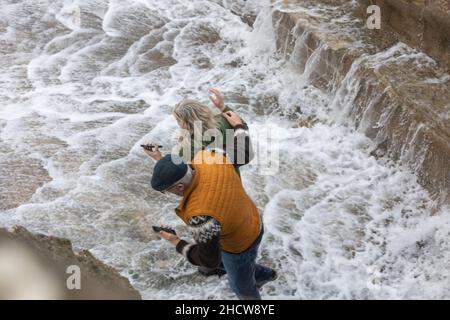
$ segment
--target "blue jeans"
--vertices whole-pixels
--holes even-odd
[[[258,264],[256,264],[256,259],[263,232],[261,230],[261,234],[252,246],[245,251],[239,254],[233,254],[222,251],[222,262],[228,276],[228,280],[231,288],[238,297],[239,299],[246,300],[262,300],[259,292],[258,283],[263,282],[273,276],[273,270]]]

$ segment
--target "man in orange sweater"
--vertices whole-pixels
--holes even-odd
[[[196,243],[189,243],[170,233],[160,232],[161,237],[167,240],[194,265],[210,268],[217,268],[222,263],[227,274],[230,286],[240,299],[261,299],[259,289],[264,284],[276,278],[276,272],[272,269],[256,264],[256,260],[258,249],[263,233],[263,228],[259,213],[254,203],[246,193],[231,161],[220,152],[203,150],[197,154],[190,165],[184,164],[178,156],[170,155],[161,158],[157,151],[148,154],[157,160],[152,179],[152,186],[156,191],[173,193],[184,198],[176,209],[176,214],[187,224]],[[238,140],[237,134],[245,134],[240,127],[234,139]]]

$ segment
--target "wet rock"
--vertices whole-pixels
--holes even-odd
[[[393,27],[386,25],[381,32],[366,29],[364,19],[358,19],[352,15],[355,8],[352,2],[326,0],[328,1],[285,0],[283,5],[273,12],[273,22],[277,38],[277,47],[280,54],[291,62],[298,72],[308,79],[311,84],[331,94],[334,98],[331,108],[337,116],[337,121],[353,126],[371,138],[379,148],[371,153],[376,156],[387,156],[409,166],[418,177],[419,181],[439,203],[450,203],[450,124],[448,120],[450,113],[450,78],[446,69],[440,66],[426,55],[398,41],[403,36]],[[422,7],[423,15],[430,9]],[[440,26],[446,31],[447,22]],[[435,4],[444,2],[430,1]]]
[[[122,276],[114,269],[98,260],[88,250],[83,250],[77,254],[73,252],[71,242],[66,239],[38,234],[34,234],[22,227],[18,226],[11,231],[0,229],[0,299],[123,299],[132,300],[141,299],[139,292],[132,287],[128,279]],[[70,278],[74,273],[69,267],[76,266],[80,271],[80,289],[69,289],[67,283],[72,283]]]
[[[264,115],[269,114],[275,111],[276,110],[280,109],[279,102],[277,97],[273,95],[261,95],[250,101],[250,105],[252,106],[253,113],[254,112],[259,115]]]
[[[0,211],[11,209],[16,207],[28,201],[36,191],[47,182],[52,180],[42,162],[26,155],[16,152],[10,148],[0,139]]]
[[[86,112],[106,112],[132,114],[140,113],[146,110],[150,106],[143,100],[138,100],[130,102],[126,101],[102,100],[95,100],[83,106],[85,108],[79,111]]]
[[[242,14],[239,13],[235,11],[231,10],[232,13],[239,16],[242,22],[246,23],[248,26],[253,27],[255,21],[257,16],[256,15]]]
[[[375,4],[380,6],[382,15],[382,30],[384,23],[394,29],[399,39],[407,43],[411,46],[425,52],[442,64],[443,67],[450,71],[450,1],[446,0],[360,0],[357,12],[358,16],[366,16],[365,11],[368,5]]]
[[[244,0],[243,2],[241,1],[233,1],[227,4],[228,7],[229,5],[229,10],[235,15],[239,17],[243,23],[247,24],[248,26],[253,27],[255,21],[257,17],[258,12],[256,8],[253,4],[249,3]]]

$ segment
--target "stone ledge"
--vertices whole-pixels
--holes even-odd
[[[0,264],[2,260],[4,264],[0,266],[0,299],[77,299],[89,300],[96,299],[117,300],[141,300],[139,292],[132,287],[128,279],[122,276],[113,268],[96,259],[89,251],[84,250],[77,254],[73,252],[71,242],[66,239],[38,234],[34,234],[22,227],[17,226],[11,231],[0,229]],[[81,280],[81,289],[69,290],[66,285],[66,281],[71,274],[66,273],[68,266],[76,265],[80,268]],[[1,268],[5,264],[9,265],[5,268]]]
[[[342,19],[351,16],[356,8],[343,1],[320,1],[284,0],[285,6],[274,10],[273,22],[277,40],[277,48],[284,57],[290,61],[300,74],[304,72],[306,63],[314,54],[316,61],[309,80],[313,85],[335,96],[334,109],[343,113],[343,117],[349,116],[357,129],[362,131],[376,143],[377,147],[373,154],[377,156],[386,155],[407,165],[417,174],[419,181],[439,203],[450,203],[450,78],[447,72],[425,55],[415,51],[406,45],[398,43],[398,37],[395,30],[388,27],[381,31],[366,29],[364,20]],[[320,13],[311,11],[310,8],[320,8]],[[351,81],[356,81],[353,88],[348,87]],[[353,94],[351,101],[344,101]]]
[[[450,0],[359,0],[359,7],[357,12],[360,17],[366,17],[366,8],[370,5],[374,4],[380,6],[382,15],[382,23],[388,25],[397,33],[399,40],[403,41],[413,47],[423,51],[440,63],[443,68],[450,72]]]

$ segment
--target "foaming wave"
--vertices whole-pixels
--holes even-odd
[[[278,132],[280,153],[279,172],[274,175],[262,175],[257,164],[243,167],[243,181],[262,213],[267,230],[260,257],[267,264],[280,270],[280,279],[263,287],[264,298],[430,298],[448,297],[448,242],[449,211],[445,208],[433,216],[433,203],[406,169],[369,157],[372,142],[330,114],[336,100],[310,85],[308,75],[314,67],[314,58],[309,61],[303,77],[292,71],[292,64],[277,58],[269,1],[145,0],[90,1],[1,2],[3,22],[7,31],[1,34],[0,51],[8,52],[7,63],[0,62],[1,75],[0,139],[5,148],[0,149],[2,168],[16,167],[13,176],[18,186],[25,185],[29,178],[20,171],[34,162],[37,180],[19,201],[0,214],[1,226],[21,224],[31,229],[71,239],[76,247],[89,249],[101,259],[119,269],[147,298],[188,299],[234,298],[224,279],[204,278],[183,258],[151,232],[151,224],[170,223],[183,235],[186,229],[172,212],[178,200],[151,191],[149,185],[153,163],[144,156],[139,146],[141,142],[158,141],[169,151],[177,124],[171,115],[174,104],[185,96],[207,102],[207,88],[217,86],[224,92],[229,104],[248,120],[254,144],[268,144],[259,134],[269,128]],[[20,194],[22,190],[8,186],[8,192]],[[9,163],[10,156],[24,160]]]

